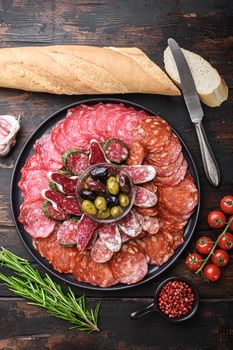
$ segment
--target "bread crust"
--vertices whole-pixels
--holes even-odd
[[[59,94],[75,95],[82,94],[103,94],[126,93],[147,93],[167,95],[180,95],[180,91],[173,83],[166,74],[140,50],[137,48],[122,48],[108,47],[104,48],[89,46],[59,45],[54,46],[32,47],[6,48],[0,49],[0,87],[13,88],[29,91],[44,92]]]

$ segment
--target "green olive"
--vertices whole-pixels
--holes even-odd
[[[116,217],[120,215],[123,211],[123,210],[121,206],[115,206],[111,208],[111,215],[112,217]]]
[[[130,199],[129,201],[129,196],[125,194],[123,194],[121,193],[118,198],[119,200],[120,205],[125,208],[126,207],[129,205]]]
[[[101,211],[105,211],[107,208],[107,206],[105,198],[101,196],[97,196],[94,202],[96,208]]]
[[[119,184],[116,177],[112,176],[110,176],[107,181],[107,188],[109,193],[113,195],[117,195],[119,192]]]
[[[108,207],[105,211],[100,211],[97,213],[97,217],[101,219],[105,219],[109,217],[111,215],[110,210]]]
[[[97,214],[97,210],[95,206],[92,202],[88,200],[84,200],[82,203],[82,208],[83,212],[84,212],[89,215],[94,216]]]

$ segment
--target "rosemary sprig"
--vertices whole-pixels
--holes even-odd
[[[1,265],[8,268],[14,272],[14,275],[9,277],[0,272],[0,280],[12,291],[16,294],[29,300],[28,304],[36,305],[45,309],[54,316],[67,321],[73,324],[72,328],[76,328],[80,330],[89,332],[96,331],[100,331],[97,324],[100,304],[97,305],[95,309],[87,309],[84,295],[77,298],[71,289],[68,286],[68,293],[65,294],[62,290],[60,285],[53,281],[47,273],[44,278],[31,265],[27,260],[21,258],[4,248],[0,249],[0,261]]]

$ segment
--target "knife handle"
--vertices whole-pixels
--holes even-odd
[[[220,173],[218,165],[213,153],[213,152],[207,138],[202,122],[197,122],[199,123],[195,123],[195,126],[199,143],[201,152],[202,159],[206,176],[210,183],[214,186],[219,186],[220,180]]]

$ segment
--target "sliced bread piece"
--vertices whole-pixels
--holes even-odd
[[[200,56],[187,50],[182,49],[193,76],[196,88],[199,96],[202,102],[207,105],[211,107],[216,107],[220,105],[223,101],[227,100],[228,96],[228,88],[223,78],[221,78],[216,69],[215,69],[204,59]],[[169,47],[167,47],[164,52],[164,59],[165,69],[167,73],[174,82],[180,87],[180,80],[179,75],[173,56]]]

